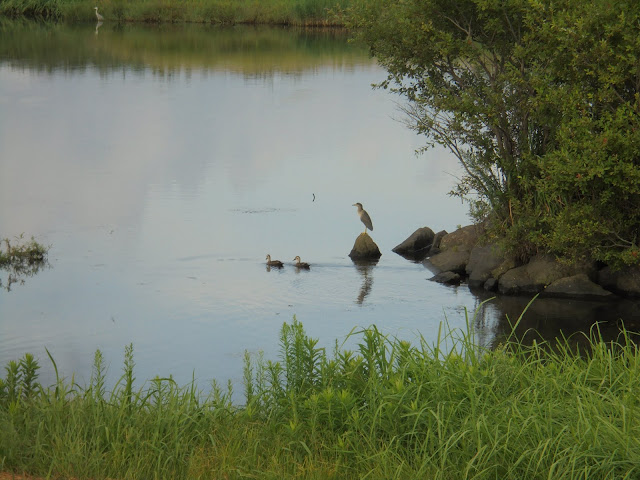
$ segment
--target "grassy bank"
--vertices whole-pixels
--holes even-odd
[[[179,387],[170,379],[153,379],[140,389],[133,388],[135,376],[132,346],[126,349],[122,379],[115,388],[107,392],[103,357],[97,351],[91,382],[86,388],[61,380],[47,388],[37,383],[38,364],[30,355],[8,365],[0,391],[0,470],[61,477],[130,479],[151,478],[396,479],[419,478],[442,479],[619,479],[640,477],[640,353],[624,334],[619,345],[605,344],[594,338],[589,356],[579,356],[567,345],[549,350],[538,344],[527,348],[511,342],[491,352],[478,351],[467,335],[450,336],[439,343],[454,347],[445,350],[422,341],[417,346],[383,336],[374,326],[358,333],[357,351],[334,350],[330,354],[305,335],[302,325],[295,320],[281,329],[279,362],[245,357],[245,406],[231,403],[231,390],[214,384],[206,398],[194,385]]]
[[[342,24],[340,12],[349,5],[351,0],[184,0],[177,2],[162,0],[89,0],[1,0],[0,5],[0,16],[37,18],[70,22],[83,22],[96,21],[94,8],[96,5],[106,21],[115,22],[194,22],[224,24],[236,24],[240,23],[259,24],[303,25],[313,26]]]

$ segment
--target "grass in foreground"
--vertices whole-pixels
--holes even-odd
[[[417,346],[382,335],[374,326],[352,334],[360,339],[355,352],[336,348],[330,355],[305,334],[301,323],[283,324],[280,336],[280,360],[272,361],[245,356],[245,405],[232,404],[230,386],[223,390],[215,384],[206,398],[194,385],[179,387],[170,379],[155,378],[135,391],[133,347],[125,350],[123,376],[112,392],[105,391],[103,355],[96,351],[91,383],[86,388],[60,380],[48,388],[37,383],[38,362],[30,355],[8,365],[0,389],[0,466],[3,470],[61,477],[133,479],[148,478],[398,479],[417,478],[444,479],[631,479],[640,477],[640,354],[624,331],[619,344],[604,344],[594,335],[590,355],[578,356],[568,344],[550,349],[538,343],[529,348],[510,342],[492,351],[478,351],[467,334],[450,334],[432,347],[422,339]]]
[[[160,0],[56,0],[2,0],[0,4],[0,16],[15,17],[22,17],[79,22],[97,21],[94,9],[96,5],[106,21],[115,22],[151,22],[155,23],[168,22],[197,22],[219,24],[235,24],[239,23],[319,26],[324,25],[342,25],[340,12],[350,5],[351,0],[183,0],[179,2]]]

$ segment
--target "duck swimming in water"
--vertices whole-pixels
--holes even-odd
[[[307,269],[311,268],[309,264],[305,262],[301,262],[301,260],[300,256],[296,256],[293,260],[297,262],[296,263],[295,266],[298,268]]]
[[[267,254],[266,257],[266,262],[267,266],[279,268],[283,267],[284,263],[278,260],[271,260],[271,258],[270,254]]]

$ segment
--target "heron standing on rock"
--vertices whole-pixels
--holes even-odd
[[[98,6],[94,7],[97,20],[100,22],[104,20],[104,17],[100,14],[98,12]]]
[[[371,230],[372,232],[373,228],[372,221],[369,215],[363,208],[362,204],[360,203],[356,203],[352,205],[357,207],[357,212],[361,221],[365,225],[365,229],[364,233],[366,234],[367,229]]]

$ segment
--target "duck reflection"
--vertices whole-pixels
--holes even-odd
[[[356,302],[358,305],[362,305],[364,301],[369,294],[373,284],[372,268],[378,263],[379,259],[362,260],[352,260],[357,270],[362,277],[362,284]]]

